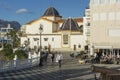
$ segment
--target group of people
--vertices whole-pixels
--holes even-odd
[[[95,53],[94,57],[93,55],[92,63],[102,63],[111,64],[116,62],[117,65],[119,61],[119,57],[117,55],[113,55],[109,54],[103,55],[99,53]]]
[[[46,52],[42,52],[41,54],[39,66],[43,66],[43,62],[47,63],[47,59],[49,54],[51,59],[52,64],[54,64],[54,62],[57,62],[60,69],[61,67],[62,62],[61,64],[63,57],[61,52],[54,52],[56,51],[50,53]]]
[[[58,52],[54,52],[52,53],[51,54],[51,59],[52,63],[57,62],[59,67],[60,69],[61,67],[62,62],[61,64],[63,57],[61,52],[56,53]],[[55,53],[56,55],[56,61],[55,58]]]

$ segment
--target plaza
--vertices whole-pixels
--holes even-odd
[[[119,70],[120,64],[120,32],[120,0],[90,0],[89,5],[89,7],[85,9],[85,15],[82,17],[71,17],[63,18],[61,14],[59,12],[56,7],[52,7],[50,6],[41,14],[39,18],[32,20],[23,25],[22,24],[21,30],[20,30],[22,34],[20,37],[20,48],[24,48],[28,56],[28,59],[22,60],[17,60],[17,58],[11,62],[7,61],[5,65],[1,63],[2,66],[0,74],[0,80],[22,80],[20,79],[27,80],[95,80],[96,76],[98,78],[100,77],[100,73],[95,73],[91,71],[91,65],[94,65],[106,68]],[[86,63],[79,63],[79,59],[78,59],[74,57],[70,57],[70,54],[74,52],[75,53],[79,52],[80,53],[82,51],[87,54],[90,61],[93,59],[93,63],[90,62]],[[53,52],[61,52],[63,55],[62,66],[60,69],[56,61],[54,61],[54,65],[51,61],[50,54]],[[43,66],[38,66],[39,62],[41,61],[42,53],[43,52],[49,52],[47,62],[43,62]]]
[[[18,70],[9,71],[0,73],[0,80],[22,80],[20,79],[25,80],[95,80],[95,76],[94,75],[96,74],[98,79],[100,77],[100,73],[97,73],[92,72],[91,68],[91,64],[79,64],[78,60],[74,58],[71,58],[68,54],[70,53],[64,53],[63,55],[64,57],[62,61],[62,66],[63,67],[59,68],[57,63],[55,62],[54,61],[54,66],[52,63],[50,59],[50,55],[48,58],[47,63],[48,64],[44,63],[44,66],[41,67],[37,66],[27,68]],[[94,65],[108,68],[113,69],[119,69],[120,65],[110,64],[94,64]]]

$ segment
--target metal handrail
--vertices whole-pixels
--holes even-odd
[[[4,60],[0,60],[0,72],[4,72],[9,71],[22,69],[31,67],[35,66],[39,64],[39,57],[35,57],[37,58],[26,59],[22,60],[10,60],[8,61]]]

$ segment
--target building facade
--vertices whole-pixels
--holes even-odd
[[[11,27],[9,23],[7,27],[4,27],[0,28],[0,42],[2,45],[3,48],[3,43],[11,43],[12,42],[11,37],[6,34],[8,33],[12,30],[14,29],[12,28]]]
[[[88,46],[89,48],[90,42],[90,10],[91,9],[87,8],[85,10],[85,16],[83,17],[83,21],[84,25],[83,23],[84,29],[84,33],[86,36],[86,43]]]
[[[90,35],[91,51],[91,55],[95,52],[97,51],[103,53],[108,54],[106,53],[119,54],[120,52],[120,0],[90,0],[90,8],[91,22]]]
[[[23,32],[23,36],[21,38],[21,46],[24,46],[25,42],[28,42],[29,43],[29,47],[33,49],[36,48],[38,48],[39,50],[40,44],[40,36],[41,38],[41,45],[43,50],[46,47],[51,49],[49,50],[70,50],[70,51],[72,50],[77,51],[84,50],[84,46],[86,45],[86,37],[84,33],[83,18],[71,18],[63,19],[62,17],[54,7],[49,7],[45,12],[39,19],[35,20],[32,21],[26,24],[21,27],[21,31]],[[43,29],[42,30],[41,35],[39,29],[41,25]]]

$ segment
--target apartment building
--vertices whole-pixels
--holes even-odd
[[[90,36],[90,41],[91,45],[90,50],[91,55],[95,53],[95,52],[99,52],[105,54],[111,53],[114,54],[120,54],[120,0],[90,0],[90,11],[91,19],[90,23],[91,21]]]
[[[11,41],[11,39],[8,35],[7,37],[7,32],[8,34],[10,30],[14,30],[13,29],[10,25],[9,23],[7,27],[4,27],[0,28],[0,43],[3,43],[1,44],[6,43],[10,43]]]
[[[87,8],[85,10],[85,17],[84,15],[83,20],[84,32],[83,32],[86,37],[85,38],[86,43],[85,50],[89,50],[88,49],[90,42],[90,10],[91,9]]]

